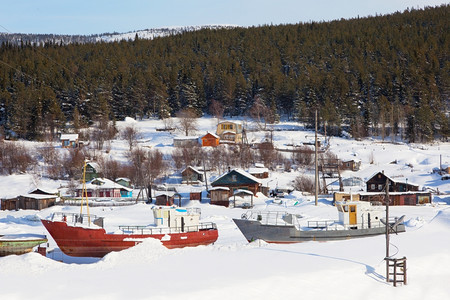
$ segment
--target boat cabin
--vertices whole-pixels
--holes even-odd
[[[344,201],[340,202],[336,202],[336,206],[338,210],[339,216],[339,221],[342,225],[351,227],[357,229],[370,228],[372,224],[379,223],[381,219],[385,216],[385,212],[384,207],[380,206],[372,206],[369,202],[353,201]]]
[[[154,207],[153,212],[156,226],[162,227],[179,228],[183,231],[197,231],[200,219],[200,208],[180,208],[172,206],[170,207]]]

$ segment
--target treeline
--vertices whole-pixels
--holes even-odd
[[[407,11],[390,15],[328,22],[226,29],[207,29],[161,38],[107,43],[63,45],[48,43],[43,46],[34,46],[26,42],[19,46],[3,43],[0,49],[0,122],[4,135],[28,139],[41,139],[67,129],[67,121],[71,122],[75,130],[99,121],[122,119],[127,116],[142,118],[150,116],[166,118],[185,108],[191,108],[198,116],[209,112],[210,103],[219,102],[228,116],[247,115],[256,102],[265,106],[273,122],[283,115],[313,124],[315,108],[319,113],[321,127],[332,134],[339,134],[344,127],[356,138],[374,135],[408,138],[411,143],[449,137],[449,112],[450,62],[449,57],[450,5]]]

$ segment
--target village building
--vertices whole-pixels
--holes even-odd
[[[116,178],[115,182],[123,186],[127,187],[131,187],[131,180],[129,178],[119,177],[121,178]]]
[[[361,165],[361,161],[359,160],[354,159],[351,159],[347,160],[342,160],[340,163],[340,170],[347,170],[354,171],[354,172],[359,170]]]
[[[202,144],[201,142],[202,147],[211,146],[211,147],[215,147],[219,145],[220,137],[217,135],[213,133],[208,133],[202,137],[201,138]]]
[[[62,149],[63,148],[77,148],[79,145],[79,140],[78,142],[79,135],[77,134],[61,134],[60,139]]]
[[[242,143],[243,133],[243,126],[241,123],[237,122],[227,121],[222,121],[224,122],[220,122],[217,126],[216,134],[220,137],[220,143]]]
[[[195,168],[191,166],[189,166],[183,170],[182,171],[181,173],[182,177],[182,183],[191,184],[198,184],[202,182],[203,182],[203,173]]]
[[[119,184],[113,181],[106,178],[95,178],[89,182],[85,185],[87,197],[101,198],[105,197],[106,198],[132,198],[132,189]],[[81,185],[77,188],[76,193],[77,197],[83,197],[83,185]]]
[[[251,191],[255,196],[260,190],[262,185],[260,180],[247,172],[241,169],[236,168],[220,176],[214,180],[211,184],[212,187],[229,187],[229,197],[232,196],[235,190],[246,190]]]
[[[230,188],[226,187],[217,186],[210,189],[209,188],[210,204],[223,206],[227,207],[229,206]]]
[[[264,179],[269,177],[269,169],[265,167],[264,166],[264,165],[259,163],[255,163],[255,166],[248,169],[247,172],[255,177],[259,179]]]
[[[58,191],[48,191],[41,188],[38,188],[28,193],[29,194],[19,195],[18,197],[6,199],[2,199],[0,205],[2,210],[15,210],[24,209],[41,210],[52,206],[56,204],[59,200]]]
[[[389,192],[390,201],[389,205],[395,206],[406,205],[410,205],[412,206],[424,204],[432,202],[431,192],[409,191],[411,192]],[[386,205],[385,198],[386,194],[383,192],[362,192],[359,196],[361,201],[369,202],[375,205]]]
[[[388,180],[389,188],[389,192],[399,192],[418,191],[420,186],[414,184],[408,183],[408,179],[403,177],[398,177],[399,179],[393,177],[393,176],[389,177],[384,174],[384,170],[375,174],[369,178],[366,182],[366,192],[380,192],[384,190],[386,184],[386,180]]]
[[[155,205],[167,206],[171,206],[174,205],[174,199],[175,193],[170,191],[159,191],[155,196]]]
[[[174,147],[189,147],[198,146],[199,144],[198,137],[190,136],[185,136],[181,137],[176,137],[173,139],[173,143]]]
[[[87,182],[91,181],[96,178],[101,178],[102,176],[102,172],[100,167],[98,163],[94,162],[87,162],[86,164],[85,177],[85,181]]]

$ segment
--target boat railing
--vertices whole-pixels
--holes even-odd
[[[259,221],[262,225],[281,225],[290,226],[294,225],[292,222],[292,218],[288,218],[288,216],[293,214],[288,213],[284,211],[268,211],[264,212],[258,211],[248,211],[241,216],[242,219],[246,219]]]
[[[211,230],[217,230],[217,224],[210,222],[205,222],[197,225],[193,225],[180,227],[160,227],[138,226],[131,226],[125,225],[119,226],[119,229],[125,234],[141,235],[158,234],[168,234],[184,232],[191,232]]]
[[[89,226],[91,222],[92,223],[98,226],[103,227],[103,217],[97,217],[96,215],[90,214],[64,213],[66,212],[54,212],[51,218],[52,221],[63,221],[67,223],[68,224],[78,225],[82,225]]]
[[[311,220],[313,221],[308,221],[306,229],[313,230],[342,230],[361,229],[365,229],[385,227],[385,224],[379,220],[375,221],[361,223],[351,224],[342,224],[335,220]],[[392,225],[395,221],[395,219],[389,220]]]

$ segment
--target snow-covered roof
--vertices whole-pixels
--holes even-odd
[[[20,195],[23,197],[39,200],[41,199],[58,198],[60,198],[56,195],[39,194],[26,194],[24,195]]]
[[[216,186],[218,187],[213,187],[209,189],[209,191],[222,190],[229,191],[229,188],[227,187]]]
[[[173,138],[175,139],[173,140],[198,140],[198,137],[196,136],[178,136]]]
[[[248,190],[240,189],[238,189],[234,191],[233,195],[242,194],[254,195],[253,192],[252,192]]]
[[[188,169],[191,169],[192,170],[196,173],[200,174],[203,172],[201,172],[195,168],[191,166],[189,166],[187,167],[180,172],[183,173]]]
[[[379,173],[381,173],[385,175],[388,179],[395,183],[406,183],[406,181],[408,185],[416,186],[420,186],[417,184],[415,184],[411,182],[402,174],[398,175],[392,174],[387,174],[386,172],[378,171],[368,177],[366,181],[367,181],[371,179]]]
[[[60,139],[60,140],[64,140],[75,141],[78,139],[79,135],[77,134],[61,134]]]
[[[210,135],[214,137],[215,138],[219,139],[220,137],[217,135],[213,133],[209,132],[206,132],[208,133],[203,136],[204,137],[208,135]]]
[[[269,171],[268,168],[264,168],[254,167],[248,169],[248,173],[253,174],[262,174]]]
[[[124,186],[106,178],[94,178],[94,179],[87,183],[86,184],[86,189],[90,189],[94,190],[99,189],[122,189],[128,191],[132,191],[132,189]],[[102,182],[101,183],[100,185],[99,185],[92,183],[96,181]],[[78,188],[81,189],[82,187],[82,183]]]

